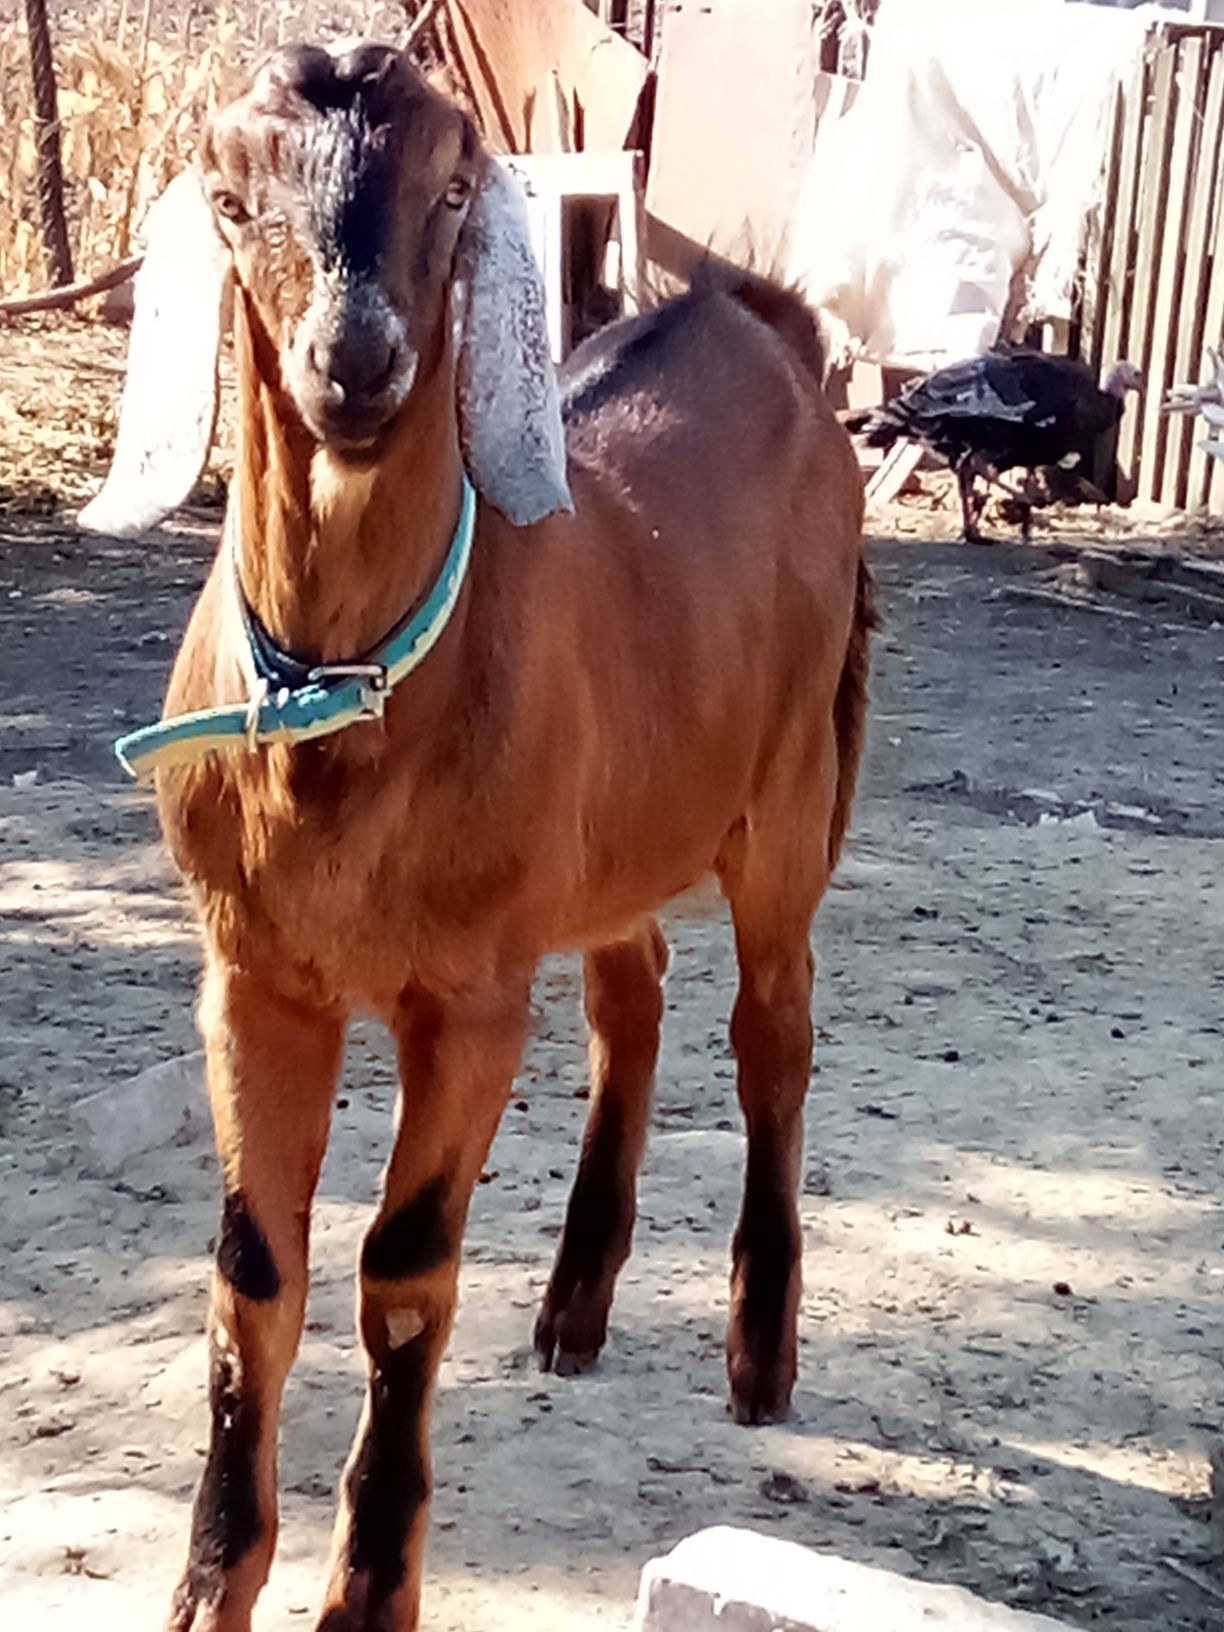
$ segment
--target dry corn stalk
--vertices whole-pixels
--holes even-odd
[[[55,42],[69,229],[77,276],[84,281],[103,273],[140,247],[144,214],[170,177],[190,160],[203,115],[236,90],[253,57],[279,39],[360,34],[398,44],[408,33],[410,19],[403,4],[337,0],[324,9],[298,0],[218,0],[217,9],[148,7],[147,0],[115,0],[106,6],[105,30],[72,36],[64,19]],[[17,22],[0,23],[0,297],[41,291],[46,285],[34,190],[34,131],[25,34]]]
[[[75,261],[81,278],[97,275],[125,256],[138,236],[145,212],[172,174],[189,162],[202,115],[228,93],[239,53],[223,17],[209,41],[188,52],[167,49],[154,40],[133,39],[134,52],[126,52],[98,37],[62,45],[58,53],[61,121],[66,200]],[[46,286],[37,228],[35,129],[26,86],[25,43],[16,27],[0,28],[0,294],[13,295]]]

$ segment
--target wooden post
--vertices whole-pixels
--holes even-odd
[[[1206,330],[1211,216],[1219,184],[1220,140],[1224,109],[1224,50],[1216,49],[1211,57],[1201,121],[1186,242],[1180,321],[1172,375],[1174,383],[1187,383],[1199,377],[1205,342],[1214,346],[1220,337]],[[1196,426],[1183,416],[1171,416],[1168,423],[1163,502],[1198,512],[1205,501],[1204,484],[1206,457],[1195,450]]]
[[[1149,354],[1145,366],[1147,402],[1140,459],[1141,482],[1145,496],[1153,500],[1162,499],[1167,420],[1158,411],[1172,383],[1171,375],[1186,267],[1182,256],[1192,158],[1203,111],[1199,99],[1203,51],[1203,39],[1192,37],[1166,48],[1173,62],[1174,111],[1170,111],[1169,161],[1161,189],[1158,238],[1153,246],[1153,292]]]
[[[49,275],[53,284],[59,286],[71,283],[73,275],[72,260],[64,204],[64,189],[56,80],[45,0],[25,0],[34,101],[38,205]]]
[[[1155,46],[1150,106],[1144,134],[1139,201],[1139,226],[1127,358],[1147,374],[1151,360],[1153,316],[1157,277],[1160,265],[1169,171],[1176,47],[1163,42]],[[1126,414],[1119,435],[1119,462],[1125,475],[1138,474],[1140,497],[1152,497],[1151,475],[1139,465],[1147,417],[1160,411],[1159,387],[1149,383],[1140,404],[1140,414]]]
[[[1115,220],[1105,280],[1104,317],[1097,320],[1097,330],[1100,334],[1100,363],[1110,365],[1128,356],[1130,320],[1134,289],[1135,224],[1138,202],[1139,164],[1146,97],[1149,59],[1146,54],[1126,92],[1119,176],[1115,206]]]
[[[1115,96],[1102,202],[1099,214],[1089,220],[1084,253],[1077,352],[1099,375],[1103,360],[1102,351],[1113,241],[1119,218],[1118,198],[1123,159],[1126,101],[1123,85],[1119,84]]]

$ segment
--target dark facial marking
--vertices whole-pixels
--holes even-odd
[[[426,1408],[431,1375],[429,1333],[424,1333],[390,1357],[385,1367],[373,1376],[370,1386],[370,1416],[361,1447],[347,1479],[347,1495],[354,1515],[351,1560],[354,1571],[370,1575],[367,1625],[381,1625],[377,1613],[405,1579],[403,1554],[414,1519],[431,1494],[429,1476],[422,1452],[422,1418]]]
[[[260,1421],[254,1403],[243,1396],[236,1359],[213,1346],[210,1365],[210,1405],[212,1420],[209,1452],[195,1500],[186,1585],[198,1602],[213,1599],[221,1589],[224,1574],[234,1568],[259,1541],[263,1528],[256,1483],[256,1458]]]
[[[222,1276],[239,1295],[255,1302],[270,1302],[278,1296],[281,1285],[280,1275],[266,1239],[251,1211],[247,1198],[241,1190],[225,1196],[220,1237],[217,1253],[217,1265]]]
[[[438,1175],[370,1232],[366,1239],[361,1256],[362,1274],[376,1280],[401,1280],[424,1274],[446,1263],[456,1249],[445,1212],[446,1186],[444,1176]]]
[[[396,142],[390,125],[372,125],[366,103],[359,98],[347,106],[329,110],[307,133],[305,153],[305,190],[309,211],[309,226],[325,270],[369,277],[377,270],[389,237],[396,176]]]
[[[301,132],[302,178],[310,231],[325,269],[363,276],[373,275],[383,254],[389,233],[400,152],[399,128],[407,87],[402,80],[399,55],[388,47],[362,46],[337,59],[319,47],[297,46],[278,53],[267,66],[264,110],[286,114]]]

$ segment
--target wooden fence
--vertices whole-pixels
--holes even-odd
[[[1141,501],[1189,511],[1224,514],[1224,464],[1208,458],[1194,446],[1202,435],[1202,423],[1160,416],[1159,407],[1171,383],[1200,379],[1207,347],[1224,345],[1224,27],[1163,25],[1152,37],[1132,83],[1118,93],[1103,209],[1090,228],[1077,324],[1079,353],[1099,369],[1125,357],[1142,369],[1147,384],[1137,412],[1128,411],[1118,446],[1120,489]]]

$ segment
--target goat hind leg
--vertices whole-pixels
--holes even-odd
[[[740,1424],[783,1421],[788,1412],[797,1370],[797,1321],[802,1282],[802,1243],[797,1196],[803,1137],[803,1108],[811,1071],[813,1032],[810,1009],[814,967],[809,941],[811,919],[829,878],[828,838],[835,778],[826,761],[814,778],[811,767],[728,845],[719,873],[733,916],[740,979],[731,1021],[731,1038],[737,1061],[737,1090],[747,1129],[747,1157],[742,1206],[732,1243],[731,1306],[726,1349],[731,1412]]]
[[[461,1240],[470,1200],[520,1060],[528,1010],[529,977],[514,989],[445,1000],[417,990],[405,994],[394,1022],[400,1056],[402,1091],[400,1123],[378,1213],[363,1245],[360,1267],[360,1325],[369,1365],[369,1383],[363,1415],[343,1479],[331,1575],[318,1632],[417,1632],[421,1571],[431,1481],[428,1424],[430,1398],[455,1311]]]
[[[655,920],[646,921],[633,938],[592,951],[585,959],[585,1007],[591,1035],[591,1108],[557,1257],[535,1326],[534,1343],[542,1367],[567,1376],[590,1368],[604,1344],[616,1277],[629,1254],[636,1211],[636,1176],[645,1145],[663,1008],[662,983],[668,959],[666,943]]]
[[[740,933],[741,981],[730,1028],[738,1065],[738,1092],[747,1128],[747,1158],[742,1208],[732,1244],[732,1299],[727,1341],[727,1360],[732,1412],[738,1422],[752,1424],[786,1419],[797,1370],[797,1321],[802,1279],[802,1239],[796,1201],[802,1148],[802,1111],[811,1068],[812,1034],[810,1015],[813,964],[805,927],[753,943]]]
[[[276,1452],[281,1393],[298,1344],[305,1307],[310,1206],[327,1140],[332,1098],[343,1046],[344,1016],[293,1005],[246,976],[215,966],[207,973],[201,1012],[217,1143],[225,1173],[225,1199],[212,1288],[209,1328],[211,1432],[207,1457],[195,1499],[188,1564],[174,1597],[168,1625],[173,1632],[248,1632],[252,1607],[269,1571],[277,1529]]]

